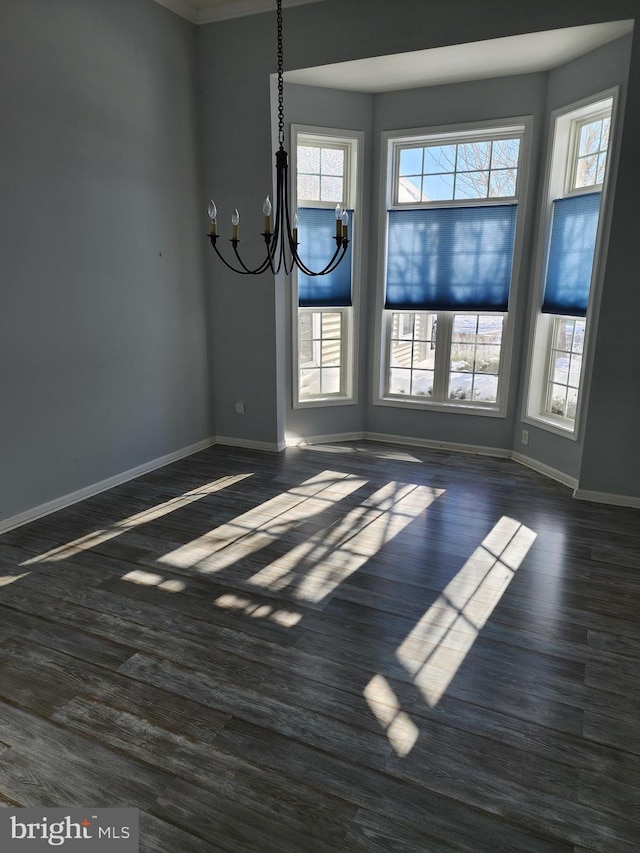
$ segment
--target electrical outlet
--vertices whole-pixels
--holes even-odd
[[[236,401],[234,404],[234,408],[236,413],[242,415],[246,414],[246,403],[243,401]]]
[[[524,429],[522,430],[521,439],[521,443],[524,445],[528,445],[529,441],[529,431]]]

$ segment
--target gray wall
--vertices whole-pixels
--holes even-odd
[[[633,390],[611,389],[610,372],[613,365],[629,365],[618,375],[627,389],[635,389],[635,319],[638,315],[638,290],[629,279],[640,264],[636,206],[640,183],[636,158],[640,127],[640,52],[635,35],[622,144],[621,171],[616,189],[610,250],[605,271],[604,293],[584,446],[566,450],[567,441],[535,431],[529,455],[575,476],[582,469],[583,488],[640,496],[640,456],[636,450],[638,399]],[[639,0],[619,0],[613,5],[594,0],[521,2],[495,0],[481,5],[473,0],[397,0],[330,0],[285,10],[285,68],[294,69],[359,58],[616,19],[635,18],[640,10]],[[241,204],[253,219],[250,231],[259,232],[260,204],[271,179],[272,162],[264,147],[269,143],[268,77],[274,70],[273,15],[267,14],[201,27],[198,34],[204,86],[205,198],[213,192],[225,203],[225,216]],[[282,414],[277,405],[288,393],[286,360],[277,354],[287,328],[272,282],[246,283],[209,261],[206,275],[214,293],[213,346],[218,433],[249,440],[275,442],[283,437]],[[512,394],[508,419],[433,417],[428,427],[424,413],[369,407],[362,428],[511,448],[520,428],[517,394]],[[496,92],[504,85],[510,107],[493,114],[522,114],[542,105],[539,84],[535,74],[526,85],[524,101],[505,83],[494,83]],[[576,91],[581,82],[574,68],[561,85],[559,73],[555,91]],[[247,399],[250,415],[234,416],[231,403],[237,398]],[[459,104],[441,102],[439,114],[456,120]],[[407,120],[412,127],[419,122],[403,113],[400,99],[394,106],[394,121]],[[263,343],[257,358],[246,343],[252,340]],[[237,70],[234,78],[225,73],[234,61]],[[525,311],[517,318],[524,335]],[[307,420],[309,433],[322,432]],[[514,375],[519,371],[521,354],[517,353]],[[252,309],[248,318],[243,310],[248,303]],[[407,93],[407,106],[417,96]],[[376,129],[384,124],[378,112]],[[238,333],[241,314],[244,336]],[[545,122],[536,123],[538,134]]]
[[[3,210],[0,243],[0,521],[207,438],[212,432],[204,286],[202,272],[202,225],[195,208],[201,192],[194,27],[150,0],[2,0],[0,7],[0,192]]]

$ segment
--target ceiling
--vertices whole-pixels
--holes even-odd
[[[345,90],[372,93],[543,71],[559,66],[633,30],[633,20],[623,20],[519,35],[476,42],[371,58],[285,72],[286,82]],[[275,10],[275,0],[155,0],[196,24],[202,24]],[[283,0],[284,8],[320,2],[324,0]]]
[[[546,31],[412,52],[364,59],[293,71],[285,72],[287,82],[370,93],[543,71],[559,66],[633,30],[633,21],[627,20]]]

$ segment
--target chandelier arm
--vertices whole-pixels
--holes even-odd
[[[311,270],[301,259],[297,251],[293,255],[293,259],[295,263],[303,273],[311,277],[315,277],[325,275],[336,269],[346,252],[348,244],[343,241],[336,246],[336,250],[331,258],[327,263],[324,268],[318,271]]]
[[[231,240],[234,253],[245,274],[256,275],[262,274],[270,266],[271,256],[269,248],[267,250],[267,256],[256,268],[252,269],[246,266],[239,254],[237,246],[239,241]]]

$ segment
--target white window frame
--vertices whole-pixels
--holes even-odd
[[[344,194],[342,208],[355,210],[355,216],[350,223],[350,237],[352,241],[352,305],[348,307],[301,308],[298,304],[298,286],[297,269],[292,274],[291,298],[292,334],[292,404],[294,409],[347,405],[355,405],[358,401],[357,375],[358,323],[360,296],[360,275],[362,252],[362,230],[361,219],[363,184],[363,164],[364,132],[358,131],[291,124],[291,211],[297,210],[297,146],[306,144],[345,149]],[[341,392],[322,394],[312,397],[300,398],[300,370],[298,340],[299,319],[301,312],[314,313],[340,313],[342,338],[340,367],[341,371]],[[311,206],[321,208],[335,208],[336,202],[317,201],[312,204],[305,201],[303,206]]]
[[[608,189],[615,166],[617,138],[616,134],[619,93],[619,87],[615,87],[552,111],[550,119],[549,144],[533,278],[530,333],[527,356],[524,404],[521,421],[575,441],[579,440],[581,422],[590,384],[593,358],[593,340],[596,328],[605,258],[606,233],[608,229]],[[602,191],[598,227],[584,337],[580,381],[577,398],[575,419],[568,418],[545,411],[551,367],[551,344],[555,320],[564,316],[542,313],[548,248],[550,236],[553,199],[593,192]],[[578,147],[579,128],[587,121],[597,120],[608,113],[607,101],[611,101],[611,121],[604,183],[577,188],[573,184]]]
[[[381,155],[386,158],[386,169],[381,170],[378,278],[374,370],[374,405],[505,418],[507,414],[508,393],[514,344],[514,320],[518,298],[518,287],[525,219],[533,117],[528,115],[436,127],[382,132]],[[388,222],[387,211],[393,209],[436,207],[458,207],[498,205],[516,201],[518,208],[508,312],[480,312],[476,311],[426,312],[438,314],[438,339],[443,341],[448,355],[439,357],[440,375],[433,378],[442,387],[450,371],[451,336],[454,314],[499,314],[504,317],[501,345],[500,367],[496,402],[448,399],[445,393],[442,399],[406,397],[388,394],[391,316],[393,312],[384,308]],[[441,144],[515,138],[521,138],[515,196],[494,198],[464,199],[428,202],[418,204],[398,203],[396,197],[396,178],[398,173],[399,151],[408,145]]]

